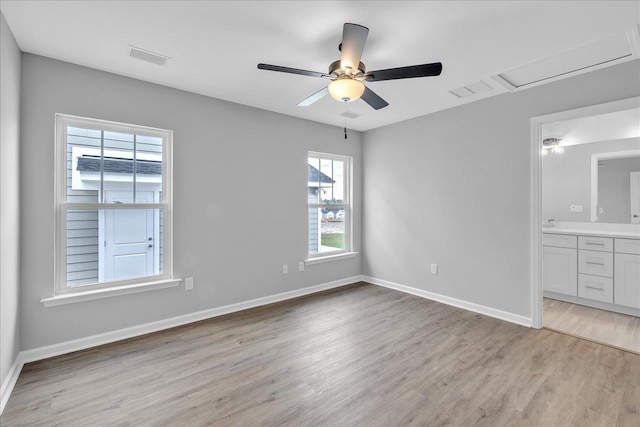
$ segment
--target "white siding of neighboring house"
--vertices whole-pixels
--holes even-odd
[[[98,282],[98,271],[99,249],[98,245],[99,235],[98,211],[69,211],[67,215],[67,286],[75,286]],[[86,136],[70,136],[68,137],[67,152],[67,201],[71,203],[98,203],[98,191],[86,190],[72,190],[72,146],[100,147],[100,139],[90,138]]]
[[[308,220],[309,226],[309,233],[308,237],[309,245],[309,254],[315,254],[319,252],[319,224],[318,209],[309,209],[309,216]],[[308,187],[308,203],[317,203],[317,187]]]

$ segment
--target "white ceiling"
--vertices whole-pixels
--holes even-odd
[[[350,22],[368,26],[370,30],[362,61],[371,70],[441,61],[444,66],[442,76],[368,83],[369,87],[389,102],[389,107],[376,111],[360,100],[347,105],[348,110],[361,115],[348,121],[348,128],[363,131],[507,92],[488,77],[521,65],[628,30],[640,24],[640,1],[427,1],[423,2],[307,1],[290,2],[256,1],[0,1],[0,7],[20,47],[24,51],[234,102],[342,127],[344,106],[328,96],[309,107],[297,107],[296,103],[328,84],[325,79],[257,70],[258,62],[325,72],[329,64],[338,58],[343,23]],[[159,66],[128,57],[128,44],[171,57],[166,67]],[[483,79],[495,90],[462,100],[448,92]]]
[[[548,138],[553,137],[562,139],[561,146],[568,146],[586,143],[615,140],[640,137],[640,108],[621,111],[584,117],[576,119],[555,122],[544,124],[542,130],[543,138]]]

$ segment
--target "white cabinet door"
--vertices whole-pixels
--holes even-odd
[[[570,295],[577,296],[577,250],[569,248],[548,247],[546,245],[543,249],[543,290]]]
[[[617,304],[635,308],[640,308],[640,255],[622,254],[615,254],[614,299],[614,303]]]

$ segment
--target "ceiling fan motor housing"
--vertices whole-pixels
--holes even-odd
[[[328,71],[328,74],[339,75],[345,74],[345,71],[340,68],[341,60],[337,60],[330,64]],[[361,62],[359,62],[358,70],[352,70],[351,74],[357,77],[357,76],[364,75],[366,69],[365,65]]]

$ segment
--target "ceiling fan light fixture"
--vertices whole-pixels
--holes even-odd
[[[363,94],[365,90],[365,85],[360,81],[353,78],[339,78],[334,80],[329,84],[328,89],[331,96],[338,101],[347,102],[351,102],[360,98]]]

